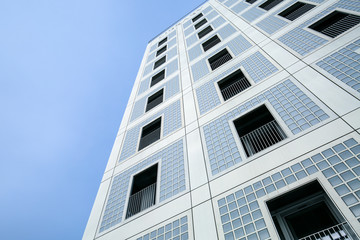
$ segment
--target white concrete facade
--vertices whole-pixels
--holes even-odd
[[[360,16],[360,2],[356,0],[339,1],[329,0],[305,0],[301,2],[313,5],[311,9],[293,21],[278,15],[298,1],[283,0],[267,11],[260,7],[269,0],[246,1],[242,0],[209,0],[154,39],[148,44],[101,183],[82,240],[139,239],[194,239],[198,240],[219,239],[281,239],[267,202],[314,181],[319,183],[341,218],[353,232],[353,240],[360,234],[360,23],[335,37],[330,37],[308,27],[334,11]],[[285,134],[286,138],[250,156],[246,152],[237,132],[234,121],[257,108],[264,104]],[[154,164],[158,164],[155,204],[130,217],[126,217],[134,176]],[[224,101],[218,82],[239,69],[252,85],[228,100]],[[138,151],[142,128],[161,116],[160,139]],[[233,58],[214,70],[210,66],[208,59],[225,48]],[[163,102],[145,113],[145,108],[149,97],[160,89],[164,91]],[[221,41],[205,52],[201,45],[216,34]],[[150,87],[151,78],[165,69],[165,79]],[[210,25],[214,29],[200,40],[197,34]],[[166,55],[166,62],[154,70],[154,63]],[[206,23],[197,29],[193,26],[206,18]],[[156,56],[156,52],[166,45],[166,51]],[[193,23],[192,19],[201,13],[201,17]],[[165,37],[167,42],[157,46]]]

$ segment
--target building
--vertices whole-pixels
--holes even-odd
[[[148,44],[83,237],[84,240],[137,239],[183,239],[209,240],[216,239],[331,239],[360,239],[360,54],[360,1],[356,0],[209,0],[155,38]]]

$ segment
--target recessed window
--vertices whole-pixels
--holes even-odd
[[[160,90],[154,94],[149,97],[148,100],[146,108],[146,112],[163,102],[163,89]]]
[[[296,239],[306,240],[319,239],[358,239],[353,232],[350,226],[346,223],[321,186],[318,181],[314,181],[282,195],[267,202],[268,207],[281,240]]]
[[[335,11],[330,14],[326,16],[310,26],[308,27],[310,28],[321,33],[333,38],[343,33],[356,25],[360,23],[360,16],[355,15],[338,11]]]
[[[241,92],[250,87],[251,85],[244,75],[240,69],[233,73],[218,82],[218,85],[220,89],[222,95],[225,101],[231,98]]]
[[[158,164],[154,164],[156,165],[152,166],[138,174],[133,177],[133,181],[129,199],[128,202],[128,206],[126,214],[126,219],[154,205],[156,201],[156,190],[157,180]]]
[[[139,149],[140,150],[146,147],[151,144],[160,139],[161,125],[161,117],[143,127],[140,140]]]
[[[198,33],[198,35],[199,39],[200,39],[212,31],[214,29],[210,26],[207,27],[203,29],[203,30]]]
[[[152,77],[150,87],[154,86],[156,84],[165,78],[165,69],[161,71]]]
[[[221,41],[217,35],[214,36],[208,40],[203,43],[202,46],[205,52],[217,44],[221,42]]]
[[[200,14],[199,14],[192,19],[192,22],[194,22],[201,18],[203,15],[201,12]]]
[[[205,18],[201,20],[201,21],[194,25],[195,29],[197,29],[204,25],[207,21]]]
[[[228,61],[232,59],[232,57],[230,53],[228,52],[226,48],[225,48],[213,56],[208,59],[208,60],[210,64],[211,69],[214,70],[224,64]]]
[[[165,38],[161,40],[158,44],[158,47],[165,43],[167,41],[167,37],[165,37]]]
[[[245,0],[245,2],[252,4],[256,2],[258,0]]]
[[[280,13],[277,15],[279,15],[287,19],[292,21],[304,14],[316,6],[311,4],[300,2],[296,2],[295,4],[291,5],[291,6]]]
[[[155,62],[154,67],[154,69],[158,68],[160,66],[164,63],[166,62],[166,56],[163,56],[162,58]]]
[[[259,7],[263,9],[268,11],[269,10],[277,5],[283,1],[284,0],[267,0],[267,1],[260,5]]]
[[[235,120],[234,123],[235,127],[240,138],[241,144],[242,144],[247,156],[249,157],[279,142],[286,138],[286,136],[284,132],[276,121],[271,114],[265,105],[263,105],[243,116]]]
[[[167,50],[167,46],[165,46],[163,47],[157,51],[156,56],[157,57],[158,56]]]

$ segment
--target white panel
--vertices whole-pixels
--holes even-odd
[[[94,240],[97,229],[98,223],[99,223],[103,207],[107,194],[108,189],[110,185],[111,180],[110,179],[101,183],[93,206],[90,216],[88,220],[84,234],[82,239],[85,240]]]
[[[271,42],[262,48],[267,53],[276,61],[283,67],[286,68],[290,66],[296,62],[300,60],[299,59],[289,52],[283,48],[278,45],[278,44],[274,42]]]
[[[209,186],[210,185],[206,184],[196,189],[191,193],[192,203],[193,206],[199,205],[199,204],[204,202],[210,199],[210,195]]]
[[[358,100],[330,81],[322,75],[310,67],[306,67],[293,75],[312,92],[329,107],[339,115],[343,115],[359,107],[359,102]]]
[[[360,108],[356,110],[344,116],[343,115],[343,119],[355,129],[359,129],[360,127]]]
[[[193,218],[195,240],[216,240],[218,239],[216,230],[216,226],[215,224],[213,211],[211,202],[209,201],[208,201],[194,208],[193,209]]]
[[[185,126],[197,120],[197,115],[194,100],[194,96],[192,92],[190,92],[183,96],[184,102],[184,110],[185,122]]]
[[[117,161],[121,146],[123,138],[125,134],[124,133],[116,137],[111,153],[109,157],[108,164],[107,164],[105,172],[106,172],[112,169],[116,166]]]
[[[188,153],[188,157],[190,176],[190,181],[191,189],[197,188],[198,187],[208,182],[207,178],[205,162],[202,147],[199,130],[195,130],[186,136],[187,145]]]

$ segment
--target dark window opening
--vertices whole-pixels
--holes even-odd
[[[159,82],[165,78],[165,69],[161,71],[154,76],[152,77],[150,87],[151,87]]]
[[[245,0],[245,2],[252,4],[256,2],[258,0]]]
[[[154,205],[156,200],[156,191],[157,175],[158,163],[157,165],[152,166],[138,174],[134,176],[130,195],[128,203],[127,213],[126,214],[126,218],[130,217]]]
[[[198,33],[198,35],[199,39],[200,39],[212,31],[214,29],[210,26],[207,27]]]
[[[310,26],[308,27],[323,34],[333,38],[343,33],[356,25],[360,23],[360,16],[355,15],[342,12],[338,11],[335,11],[330,14],[326,16]]]
[[[286,138],[286,136],[284,132],[264,104],[254,110],[239,118],[234,121],[235,127],[240,138],[241,144],[242,144],[247,156],[249,157],[279,142]]]
[[[225,101],[231,98],[241,92],[250,87],[251,85],[244,75],[240,69],[233,73],[218,82],[218,85],[220,89],[222,95]]]
[[[140,150],[146,147],[151,144],[160,139],[161,127],[161,117],[143,127],[141,136],[140,140],[139,149]]]
[[[192,19],[192,22],[194,22],[201,18],[203,15],[201,12],[200,14],[199,14]]]
[[[156,56],[157,57],[158,56],[167,50],[167,46],[165,46],[163,47],[157,51]]]
[[[229,52],[228,52],[226,48],[225,48],[213,56],[208,59],[208,60],[210,64],[211,69],[214,70],[224,64],[228,61],[232,59],[232,57]]]
[[[261,8],[268,11],[269,10],[277,5],[283,1],[284,0],[269,0],[265,2],[259,6]]]
[[[194,25],[195,29],[197,29],[204,25],[204,24],[208,22],[207,21],[205,18],[201,20],[201,21]]]
[[[148,100],[146,108],[146,112],[155,107],[161,103],[163,102],[163,89],[161,89],[161,90],[155,93],[148,98]]]
[[[162,58],[155,62],[154,67],[154,69],[158,68],[160,66],[164,63],[166,62],[166,56],[163,56]]]
[[[205,52],[206,51],[208,50],[217,44],[221,42],[221,41],[217,35],[214,36],[208,40],[203,43],[202,46]]]
[[[295,4],[291,5],[291,6],[280,13],[277,15],[279,15],[287,19],[292,21],[304,14],[316,6],[311,4],[300,2],[296,2]]]
[[[343,219],[317,180],[282,195],[274,199],[267,202],[267,204],[278,232],[281,240],[294,239],[356,239],[358,238],[349,238],[354,237],[354,233],[348,224]]]
[[[161,40],[158,44],[158,47],[165,43],[167,41],[167,37],[165,37],[165,38]]]

